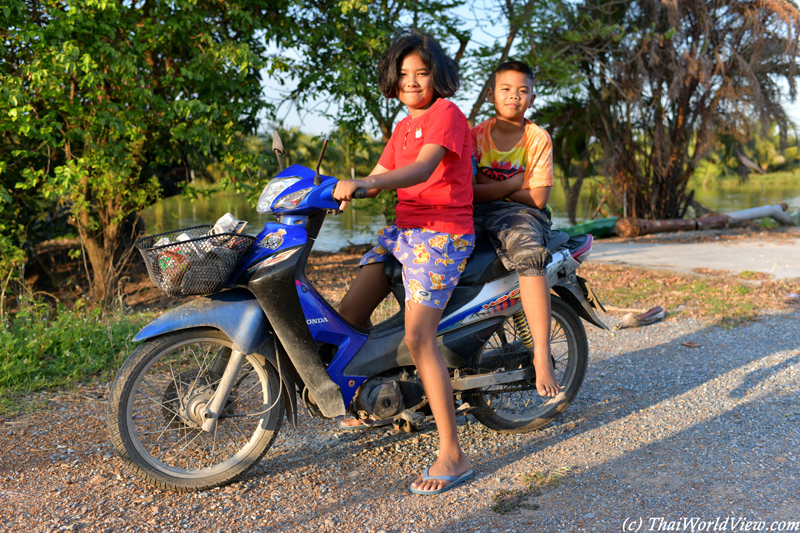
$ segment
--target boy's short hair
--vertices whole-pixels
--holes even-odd
[[[497,67],[491,76],[490,83],[490,88],[495,89],[497,74],[508,71],[513,71],[521,73],[527,76],[533,85],[534,79],[534,74],[531,68],[525,63],[518,61],[508,61]]]
[[[410,29],[400,31],[395,37],[380,61],[378,83],[381,93],[388,98],[393,98],[397,96],[397,87],[400,68],[404,59],[416,51],[430,71],[435,96],[445,98],[453,95],[458,89],[460,84],[459,69],[454,60],[447,56],[437,41],[429,34]]]

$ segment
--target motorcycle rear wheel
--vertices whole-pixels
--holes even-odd
[[[159,488],[182,492],[202,490],[229,484],[246,473],[261,459],[275,440],[283,419],[284,407],[277,370],[259,354],[247,355],[214,431],[202,431],[202,406],[210,400],[221,376],[211,371],[214,358],[232,349],[232,341],[217,329],[204,328],[171,333],[146,341],[136,348],[121,368],[110,388],[108,411],[108,424],[112,443],[123,460],[136,475]]]
[[[553,398],[540,397],[535,386],[535,378],[486,388],[469,396],[469,402],[479,409],[473,414],[477,420],[488,428],[504,433],[523,433],[533,431],[549,424],[567,408],[579,390],[585,375],[588,359],[588,344],[585,330],[579,316],[566,302],[555,296],[551,296],[551,353],[556,375],[562,388],[561,392]],[[509,317],[485,345],[478,364],[484,365],[480,372],[505,371],[524,368],[530,365],[530,357],[519,336],[513,317]],[[492,360],[504,359],[504,361],[492,366]]]

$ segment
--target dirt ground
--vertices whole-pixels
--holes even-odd
[[[638,523],[639,531],[691,531],[690,525],[727,521],[727,531],[742,530],[742,521],[800,532],[800,513],[795,488],[800,477],[797,382],[800,371],[800,347],[796,335],[800,305],[787,295],[800,292],[797,286],[703,272],[690,276],[586,263],[580,270],[614,312],[601,316],[613,327],[626,307],[661,305],[674,312],[652,326],[609,333],[589,327],[590,363],[580,395],[559,419],[540,431],[522,435],[500,435],[470,420],[459,419],[459,437],[477,473],[474,480],[436,498],[410,495],[407,484],[434,459],[439,437],[431,430],[409,435],[386,430],[342,433],[332,421],[316,419],[302,410],[298,429],[285,424],[269,455],[244,480],[228,487],[194,494],[177,494],[157,490],[131,475],[113,451],[106,429],[107,383],[31,395],[27,414],[0,421],[0,531],[18,532],[222,532],[325,531],[370,533],[509,532],[605,532],[627,530]],[[322,293],[335,303],[348,286],[363,248],[313,256],[307,271]],[[718,327],[717,308],[686,301],[678,287],[696,281],[726,297],[752,301],[756,310],[752,318]],[[123,303],[135,309],[172,307],[180,300],[164,297],[134,265],[124,286]],[[729,232],[725,239],[749,238],[746,233]],[[784,239],[778,231],[764,233],[763,238]],[[675,238],[717,238],[713,235],[683,235]],[[643,299],[631,290],[645,286]],[[53,265],[52,274],[65,278]]]
[[[303,408],[297,429],[285,423],[269,454],[241,481],[224,488],[186,495],[158,490],[133,476],[113,451],[106,428],[106,386],[101,385],[33,396],[38,407],[25,415],[0,421],[0,532],[46,533],[75,530],[96,533],[137,532],[221,532],[472,533],[662,531],[709,531],[716,520],[728,522],[725,531],[799,531],[800,517],[796,488],[800,473],[800,398],[796,387],[800,374],[800,347],[796,338],[799,311],[770,314],[734,328],[720,328],[692,318],[672,317],[647,327],[619,330],[614,336],[589,327],[590,360],[586,378],[578,396],[558,420],[537,432],[509,436],[490,431],[470,417],[459,417],[458,435],[475,472],[474,479],[439,496],[416,496],[407,489],[414,477],[434,460],[439,439],[433,428],[412,435],[387,430],[340,432],[335,422],[313,418]],[[618,316],[603,316],[614,327]]]

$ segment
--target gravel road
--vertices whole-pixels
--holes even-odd
[[[592,327],[589,332],[590,364],[580,396],[557,421],[536,434],[499,436],[471,420],[459,424],[460,438],[477,474],[473,480],[440,496],[413,496],[407,488],[416,473],[433,461],[438,438],[433,430],[408,436],[387,429],[341,433],[332,422],[313,419],[303,412],[299,430],[285,424],[270,454],[244,481],[228,487],[190,495],[157,491],[128,474],[114,453],[106,433],[104,389],[38,396],[43,407],[28,415],[0,422],[0,531],[179,531],[192,532],[243,531],[430,532],[535,532],[690,531],[693,518],[696,531],[743,531],[746,524],[763,530],[800,531],[800,392],[800,310],[762,316],[758,321],[728,330],[687,318],[670,318],[647,327],[618,330],[613,337]],[[493,510],[494,499],[505,493],[507,514]],[[538,488],[524,483],[539,478]],[[605,317],[614,326],[618,316]]]

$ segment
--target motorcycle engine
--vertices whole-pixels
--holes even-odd
[[[357,398],[357,410],[364,411],[373,419],[378,420],[389,418],[403,411],[405,407],[402,393],[397,380],[390,378],[376,378],[365,383]]]
[[[416,376],[411,377],[405,372],[401,375],[375,377],[368,380],[361,386],[355,400],[356,411],[362,412],[374,420],[381,420],[395,416],[405,410],[407,401],[410,406],[418,405],[423,393],[421,382]]]

